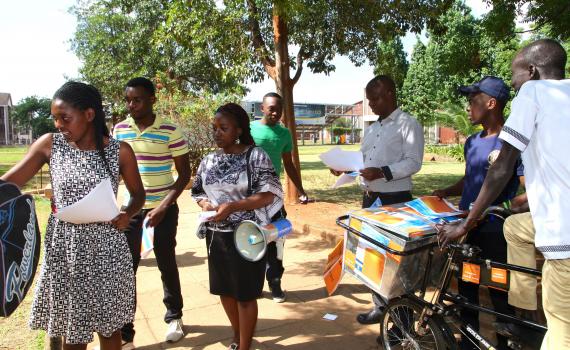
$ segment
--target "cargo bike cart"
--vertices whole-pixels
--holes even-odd
[[[479,248],[461,242],[452,244],[443,252],[439,247],[435,224],[460,220],[463,215],[449,204],[433,197],[423,197],[404,204],[354,211],[337,219],[337,224],[345,229],[342,257],[342,271],[355,277],[381,296],[385,303],[380,324],[380,346],[385,349],[459,349],[457,335],[469,335],[478,340],[475,346],[481,349],[495,349],[492,343],[460,318],[460,309],[470,309],[496,316],[499,322],[513,323],[528,331],[529,338],[534,339],[534,344],[525,343],[528,339],[511,338],[508,344],[514,349],[538,348],[546,328],[542,325],[520,318],[496,312],[491,309],[469,303],[463,296],[448,291],[453,274],[466,281],[504,290],[508,290],[511,270],[540,276],[540,271],[519,266],[484,260],[478,257]],[[508,214],[503,208],[491,207],[483,216],[504,221]],[[443,207],[441,203],[449,206],[449,210]]]

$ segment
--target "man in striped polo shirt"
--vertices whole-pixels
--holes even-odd
[[[177,341],[184,336],[182,328],[182,312],[183,302],[181,293],[179,275],[175,257],[176,236],[179,210],[176,201],[190,179],[190,171],[187,142],[177,126],[167,122],[153,113],[153,106],[156,101],[154,85],[149,79],[139,77],[130,80],[126,86],[126,104],[131,116],[114,127],[114,135],[116,139],[127,142],[134,150],[146,194],[145,204],[140,213],[134,216],[126,233],[132,255],[135,274],[140,260],[142,230],[143,220],[148,219],[147,225],[154,228],[154,250],[163,285],[164,295],[163,301],[167,309],[164,320],[169,325],[165,340],[171,342]],[[123,349],[133,348],[134,326],[131,322],[122,328]],[[178,179],[174,180],[172,165],[173,163],[178,174]]]

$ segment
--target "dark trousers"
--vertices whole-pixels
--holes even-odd
[[[276,242],[272,242],[267,245],[267,249],[266,253],[267,259],[266,280],[270,283],[275,280],[279,280],[280,281],[282,277],[284,272],[283,261],[277,258],[277,249]],[[281,213],[281,217],[286,218],[287,214],[283,206]]]
[[[267,256],[267,260],[266,281],[271,282],[277,279],[279,280],[282,278],[284,271],[283,262],[277,258],[277,248],[275,242],[272,242],[267,245],[267,250],[266,254]]]
[[[363,196],[362,204],[362,208],[368,208],[379,198],[383,205],[389,205],[393,204],[400,203],[412,200],[412,196],[410,191],[402,191],[400,192],[389,192],[385,193],[377,192],[365,192]],[[378,309],[385,305],[380,295],[375,292],[372,292],[372,298],[376,308]]]
[[[480,258],[506,263],[507,261],[507,245],[503,233],[503,221],[495,217],[491,217],[476,228],[469,232],[466,243],[478,246],[481,250]],[[512,306],[508,304],[508,293],[497,289],[488,288],[491,301],[495,311],[506,314],[514,315],[514,310]],[[466,298],[471,303],[479,306],[479,285],[458,280],[458,293]],[[479,311],[463,309],[461,313],[462,318],[476,330],[479,330]],[[471,341],[463,336],[461,343],[461,349],[479,349]],[[507,339],[497,333],[498,344],[497,349],[502,350],[509,349],[507,345]],[[478,341],[473,338],[471,339],[478,345]]]
[[[160,270],[164,293],[163,302],[167,310],[164,319],[167,323],[172,320],[182,318],[182,313],[183,301],[181,293],[180,282],[175,253],[177,228],[179,211],[177,204],[173,204],[167,210],[163,219],[154,229],[154,252],[159,270]],[[142,236],[142,224],[146,215],[151,210],[147,209],[143,209],[131,219],[129,229],[125,232],[132,255],[133,265],[133,269],[136,274],[140,260],[140,256]],[[123,341],[133,342],[135,332],[133,323],[128,323],[123,326],[121,330]]]

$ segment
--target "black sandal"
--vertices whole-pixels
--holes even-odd
[[[239,350],[239,344],[237,343],[233,343],[229,346],[228,350]]]

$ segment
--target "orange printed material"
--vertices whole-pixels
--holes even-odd
[[[332,295],[337,288],[340,283],[342,275],[342,258],[333,264],[333,266],[329,270],[325,272],[324,276],[324,280],[327,292],[329,296]]]
[[[388,245],[388,247],[397,251],[403,251],[403,247],[391,240]],[[388,253],[386,255],[398,263],[400,263],[402,258],[402,256],[394,254]]]
[[[343,261],[342,256],[344,244],[344,239],[339,241],[333,250],[329,254],[327,264],[325,268],[325,272],[323,276],[326,288],[329,295],[332,295],[337,288],[340,283],[342,276],[342,265]]]
[[[366,247],[364,257],[363,274],[370,279],[377,285],[379,285],[381,281],[384,268],[385,256],[377,251]]]
[[[362,229],[362,222],[361,220],[357,220],[351,217],[349,226],[354,229],[360,232]]]
[[[463,265],[462,274],[461,279],[466,282],[469,282],[479,284],[480,280],[481,271],[480,270],[480,266],[475,264],[464,262]]]
[[[491,281],[494,282],[506,285],[507,283],[507,270],[498,268],[491,268]]]

